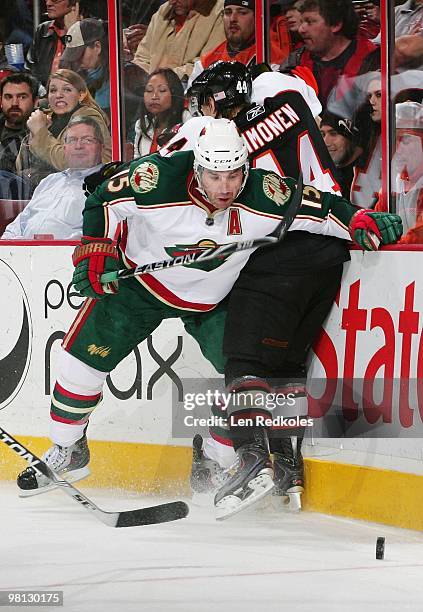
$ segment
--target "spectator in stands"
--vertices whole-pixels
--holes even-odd
[[[191,74],[195,61],[203,53],[212,49],[224,39],[224,32],[222,18],[222,0],[167,0],[153,16],[144,37],[137,48],[133,62],[148,74],[161,67],[171,68],[176,72],[180,79],[186,81]]]
[[[357,35],[359,21],[351,0],[300,0],[297,5],[301,13],[301,24],[298,30],[304,41],[304,46],[290,54],[286,64],[308,66],[313,72],[319,86],[319,98],[324,109],[331,90],[336,86],[340,75],[351,77],[379,68],[379,50],[371,41]],[[340,90],[337,95],[342,96],[344,91]]]
[[[67,68],[79,73],[83,77],[94,100],[103,111],[110,116],[110,85],[108,51],[108,43],[107,26],[102,20],[87,18],[72,25],[69,29],[66,36],[66,47],[60,61],[60,68]]]
[[[299,29],[301,22],[301,14],[297,7],[297,3],[290,1],[285,13],[287,24],[291,45],[291,50],[297,49],[303,45],[303,39],[299,33]]]
[[[33,112],[27,122],[30,134],[22,143],[16,165],[21,175],[28,178],[34,188],[40,180],[49,174],[66,168],[66,161],[64,155],[64,143],[65,129],[71,118],[76,117],[93,117],[98,123],[103,135],[104,146],[101,159],[105,163],[111,161],[111,141],[108,129],[108,118],[95,102],[89,92],[86,84],[81,76],[70,70],[60,69],[52,74],[47,84],[49,109],[45,112],[37,109]]]
[[[28,0],[15,0],[11,2],[4,2],[5,22],[6,44],[15,43],[19,43],[23,44],[25,52],[29,49],[33,39],[33,19],[32,2],[28,2]]]
[[[184,91],[180,80],[174,71],[170,69],[160,68],[153,72],[147,80],[141,105],[140,116],[135,126],[134,158],[155,152],[160,148],[160,135],[167,130],[175,129],[190,118],[190,113],[184,109]]]
[[[354,5],[355,10],[359,19],[359,35],[371,40],[378,36],[380,29],[380,0],[352,0]]]
[[[394,57],[397,70],[401,70],[411,68],[416,68],[423,69],[423,0],[409,0],[395,8],[395,53]]]
[[[224,7],[223,18],[225,37],[224,41],[207,53],[204,53],[196,63],[188,85],[205,69],[218,60],[225,61],[237,61],[247,66],[256,64],[255,23],[255,0],[224,0]],[[284,17],[278,18],[273,22],[270,38],[270,47],[271,62],[278,65],[288,55],[290,47],[290,41]]]
[[[2,112],[0,116],[0,170],[15,173],[16,169],[15,162],[23,139],[28,132],[26,124],[27,120],[33,111],[38,101],[38,83],[31,75],[24,73],[13,73],[3,79],[0,83],[0,106]]]
[[[363,151],[357,144],[358,130],[349,119],[342,118],[327,111],[323,113],[320,124],[320,130],[324,141],[337,170],[336,177],[337,181],[341,188],[342,195],[348,200],[350,197],[350,193],[351,185],[354,173],[354,163]]]
[[[149,24],[153,16],[159,9],[164,0],[145,0],[142,2],[133,2],[131,7],[127,5],[124,1],[122,7],[123,19],[127,19],[128,26],[124,30],[124,48],[130,58],[133,59],[139,44],[145,35]]]
[[[394,184],[394,201],[395,211],[401,216],[406,233],[400,241],[407,243],[423,243],[423,105],[417,102],[408,101],[396,105],[396,145],[392,163]]]
[[[80,238],[82,231],[82,212],[84,208],[86,197],[83,190],[83,184],[85,177],[101,167],[102,152],[104,143],[103,134],[97,121],[91,117],[74,117],[66,127],[63,150],[66,169],[60,172],[52,174],[42,180],[34,192],[33,197],[25,208],[12,223],[8,225],[1,239],[17,239],[22,238],[31,239],[40,234],[49,235],[56,239],[71,239]]]
[[[33,41],[26,57],[26,66],[39,81],[45,86],[50,74],[58,69],[61,56],[65,47],[65,36],[67,29],[76,19],[77,0],[46,0],[47,13],[50,20],[40,24],[35,31]]]
[[[396,70],[399,72],[412,68],[423,69],[423,0],[409,0],[395,8],[395,46],[394,59]],[[380,45],[381,41],[380,33],[374,40],[375,43]]]
[[[9,65],[7,58],[6,59],[4,44],[3,40],[0,37],[0,80],[13,73],[17,71],[16,69]]]
[[[381,99],[381,82],[380,71],[368,74],[367,95],[367,102],[356,114],[355,123],[359,132],[359,144],[363,150],[362,155],[357,159],[354,170],[354,176],[351,188],[351,201],[356,205],[367,208],[372,207],[377,200],[381,185],[381,162],[382,158],[381,145],[381,120],[382,116]]]

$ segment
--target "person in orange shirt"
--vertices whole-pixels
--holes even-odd
[[[224,4],[223,19],[226,40],[207,53],[202,55],[195,65],[189,84],[205,69],[218,60],[226,62],[231,61],[237,61],[247,66],[256,64],[255,23],[255,0],[225,0]],[[270,50],[271,62],[275,64],[281,63],[281,58],[285,59],[288,55],[290,50],[290,39],[284,16],[278,16],[271,22],[270,43]]]

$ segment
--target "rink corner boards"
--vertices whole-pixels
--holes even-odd
[[[423,476],[372,467],[362,466],[312,458],[305,458],[307,488],[302,500],[304,510],[368,521],[421,531],[423,527]],[[95,487],[126,490],[156,494],[189,494],[189,476],[191,461],[191,449],[187,447],[90,440],[91,460],[90,466],[92,475],[81,483],[82,487]],[[26,467],[26,462],[4,448],[0,451],[0,480],[14,480],[18,472]],[[48,439],[16,435],[18,439],[37,455],[41,455],[49,445]]]

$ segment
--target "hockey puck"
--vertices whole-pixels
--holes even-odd
[[[385,545],[385,537],[378,537],[376,543],[376,559],[380,560],[384,559]]]

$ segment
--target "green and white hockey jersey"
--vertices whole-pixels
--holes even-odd
[[[128,170],[122,171],[99,187],[87,200],[84,212],[83,233],[88,236],[117,238],[123,263],[128,267],[149,263],[219,245],[263,237],[273,231],[282,218],[296,188],[295,181],[264,170],[251,169],[246,185],[234,204],[225,210],[215,210],[199,192],[193,171],[193,152],[176,152],[170,159],[154,154],[133,162]],[[191,266],[151,272],[136,279],[161,301],[181,309],[200,311],[209,311],[228,294],[252,251],[244,251],[213,261]],[[357,208],[341,197],[319,191],[313,187],[304,186],[301,209],[290,229],[335,236],[349,240],[348,224]]]

